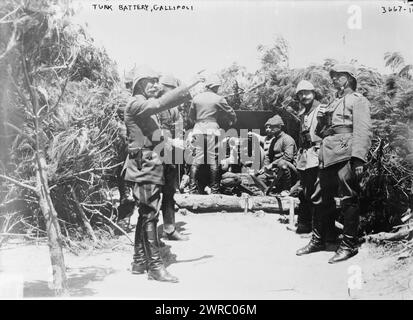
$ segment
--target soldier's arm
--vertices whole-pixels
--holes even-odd
[[[367,159],[367,155],[371,145],[372,133],[372,126],[370,114],[370,102],[364,97],[358,97],[353,104],[353,126],[352,149],[352,158],[356,158],[362,160],[364,163]]]
[[[283,159],[289,162],[292,162],[294,158],[296,151],[296,146],[295,141],[292,139],[293,138],[288,136],[284,138],[284,148],[282,158]]]
[[[222,97],[218,104],[218,107],[227,114],[228,119],[231,123],[235,123],[237,119],[234,109],[227,103],[226,99]]]
[[[178,87],[166,93],[161,97],[157,99],[154,98],[146,99],[142,96],[137,96],[131,103],[129,109],[129,113],[133,116],[138,117],[148,117],[152,115],[177,106],[191,99],[189,92],[187,87]]]

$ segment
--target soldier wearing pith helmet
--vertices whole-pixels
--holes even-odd
[[[165,183],[162,189],[162,195],[163,193],[161,209],[163,217],[163,231],[162,236],[167,239],[177,241],[188,240],[188,237],[182,234],[176,229],[175,222],[175,204],[174,195],[177,188],[178,164],[174,163],[174,150],[172,147],[164,152],[172,152],[171,157],[164,157],[172,161],[165,161],[164,166],[164,173]],[[167,143],[173,144],[178,138],[175,137],[175,127],[180,124],[183,127],[182,119],[178,107],[174,107],[163,111],[157,115],[162,129],[162,135]],[[158,98],[179,86],[179,82],[172,74],[166,74],[159,77],[158,88]]]
[[[167,272],[162,261],[158,245],[157,227],[161,190],[164,183],[164,169],[160,156],[156,150],[156,146],[161,143],[160,139],[155,139],[162,128],[156,114],[179,105],[190,99],[189,88],[202,81],[199,76],[190,87],[181,86],[168,92],[157,98],[159,75],[148,67],[141,67],[136,72],[132,87],[132,98],[127,104],[124,117],[127,129],[128,145],[128,158],[125,164],[125,179],[134,183],[133,193],[139,209],[139,216],[136,228],[134,253],[132,265],[132,274],[142,274],[147,270],[149,278],[160,281],[175,282],[179,280]]]
[[[232,107],[228,105],[226,99],[218,94],[218,90],[221,85],[221,79],[214,74],[209,76],[205,83],[206,91],[196,95],[189,110],[189,116],[195,124],[193,130],[195,145],[195,154],[191,168],[191,178],[190,193],[204,193],[205,184],[200,178],[200,174],[201,168],[206,168],[209,172],[210,181],[209,186],[212,193],[219,193],[219,170],[217,156],[218,137],[220,136],[220,129],[223,124],[221,120],[225,119],[225,125],[231,126],[236,120],[236,115]]]
[[[297,255],[307,254],[325,249],[326,218],[334,213],[336,205],[343,211],[344,221],[343,238],[334,256],[328,262],[334,263],[348,259],[358,253],[359,197],[360,188],[359,181],[363,173],[363,166],[367,159],[367,155],[371,145],[372,131],[370,112],[370,103],[365,97],[355,91],[357,86],[356,69],[351,65],[337,64],[330,70],[330,76],[337,91],[336,98],[327,108],[319,110],[317,115],[318,119],[316,134],[322,138],[319,157],[320,164],[319,183],[313,196],[315,207],[313,226],[313,235],[309,244],[303,248],[297,251]]]
[[[314,193],[318,174],[318,169],[319,163],[318,154],[321,142],[321,138],[314,133],[317,125],[317,114],[320,108],[321,104],[316,98],[316,93],[315,88],[312,83],[306,80],[302,80],[297,85],[295,93],[300,105],[300,109],[298,115],[300,122],[299,149],[296,162],[296,166],[299,173],[300,182],[303,189],[303,193],[300,197],[300,206],[298,212],[298,220],[297,233],[307,233],[311,232],[312,226],[312,213],[314,209],[311,198],[312,194]]]

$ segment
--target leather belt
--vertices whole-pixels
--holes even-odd
[[[323,132],[323,137],[325,137],[337,134],[349,133],[353,133],[353,127],[351,126],[336,126],[338,127],[333,127],[329,128]]]
[[[196,121],[196,123],[211,122],[215,122],[216,124],[217,120],[217,119],[213,117],[206,117],[208,118],[201,119]]]

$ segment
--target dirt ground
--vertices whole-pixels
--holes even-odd
[[[124,235],[112,248],[88,251],[77,256],[65,250],[65,257],[71,297],[93,299],[120,298],[133,299],[413,299],[413,258],[398,260],[374,245],[364,243],[358,255],[348,261],[333,265],[326,263],[334,252],[322,252],[300,257],[295,255],[295,250],[308,243],[308,236],[300,236],[286,229],[286,225],[279,222],[279,215],[272,214],[214,213],[210,214],[199,214],[177,215],[177,224],[182,232],[191,238],[186,242],[164,241],[165,245],[162,249],[163,256],[169,271],[180,279],[178,284],[163,283],[147,280],[147,275],[131,275],[130,270],[132,249]],[[48,284],[52,275],[47,245],[20,245],[10,243],[0,248],[0,298],[29,298],[52,297]]]

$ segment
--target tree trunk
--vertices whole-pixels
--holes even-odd
[[[46,226],[48,237],[48,242],[52,267],[53,273],[53,287],[55,294],[59,296],[68,294],[68,286],[66,274],[66,270],[62,248],[62,238],[60,229],[57,218],[57,214],[51,199],[47,179],[46,162],[44,156],[38,151],[36,155],[37,163],[37,180],[39,203],[41,210],[46,222]]]
[[[223,195],[217,194],[205,195],[183,194],[175,194],[175,200],[178,207],[186,209],[196,213],[224,211],[233,212],[240,212],[244,211],[246,202],[248,198],[248,204],[249,210],[254,211],[261,210],[272,213],[282,213],[289,210],[290,202],[289,197],[283,197],[278,200],[277,198],[269,196],[251,196],[247,198],[241,197]],[[298,201],[294,201],[296,207]]]

